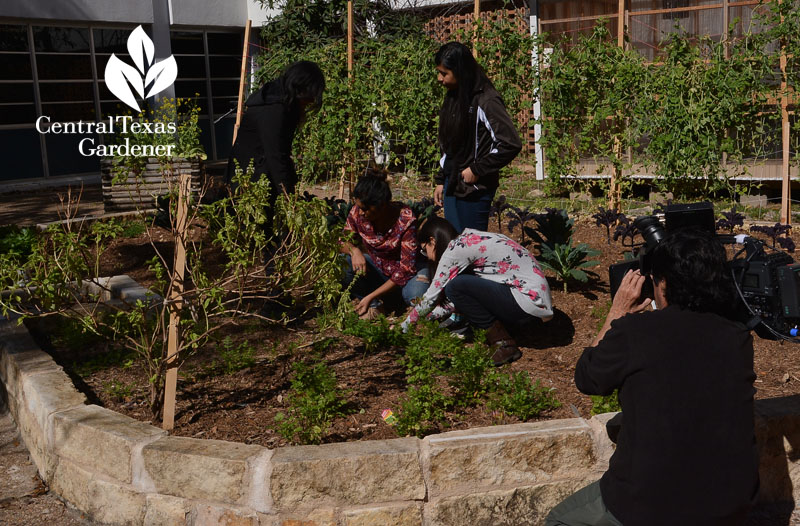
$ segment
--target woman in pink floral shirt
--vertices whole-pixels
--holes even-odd
[[[407,305],[424,294],[429,284],[427,268],[420,269],[417,264],[418,244],[416,237],[416,218],[409,207],[391,200],[391,191],[384,173],[373,171],[361,176],[353,191],[355,204],[348,215],[344,230],[354,234],[352,243],[345,243],[341,251],[347,255],[348,263],[345,278],[346,285],[355,280],[351,292],[359,300],[355,310],[363,318],[372,318],[379,312],[383,299],[399,291]]]
[[[432,276],[430,287],[402,325],[404,331],[420,317],[430,313],[436,318],[448,313],[440,307],[434,310],[444,293],[456,309],[475,327],[487,330],[487,338],[493,349],[493,360],[496,366],[511,362],[521,357],[521,352],[505,327],[522,322],[533,316],[549,321],[553,314],[551,296],[547,281],[533,255],[515,241],[505,235],[468,229],[459,236],[453,226],[442,218],[434,217],[423,223],[418,234],[418,241],[430,260],[438,264]]]

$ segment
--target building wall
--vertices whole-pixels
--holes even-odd
[[[118,22],[133,23],[152,23],[153,17],[152,0],[3,0],[0,4],[0,18],[5,17],[46,20],[77,21]]]
[[[153,22],[153,0],[4,0],[0,5],[0,17],[45,20],[149,24]],[[173,25],[229,27],[243,27],[249,15],[261,17],[260,3],[254,0],[161,0],[171,3],[172,21]]]
[[[91,121],[121,112],[121,102],[104,86],[104,67],[113,52],[125,62],[131,63],[125,43],[132,29],[141,24],[152,38],[153,0],[0,0],[0,59],[5,65],[0,74],[0,155],[11,160],[0,167],[0,182],[28,181],[99,174],[97,158],[82,158],[75,149],[79,136],[41,136],[33,127],[40,114],[50,116],[54,122]],[[171,3],[171,51],[178,64],[178,78],[175,84],[175,96],[194,100],[200,108],[201,140],[209,160],[223,160],[228,156],[235,114],[222,118],[237,99],[242,50],[242,30],[248,18],[255,18],[254,26],[260,25],[268,17],[258,0],[156,0]]]

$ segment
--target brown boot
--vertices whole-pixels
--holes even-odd
[[[488,328],[486,334],[488,343],[492,352],[492,360],[495,366],[500,366],[514,361],[520,358],[522,354],[516,343],[499,320],[495,320],[491,327]]]

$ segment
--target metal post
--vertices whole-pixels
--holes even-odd
[[[536,180],[544,180],[544,158],[543,149],[541,144],[542,130],[542,126],[540,122],[541,116],[541,105],[538,81],[532,93],[533,101],[534,135],[535,171],[535,176]],[[529,0],[530,19],[529,24],[530,35],[535,38],[539,36],[539,23],[538,0]],[[537,74],[537,81],[540,70],[540,62],[538,43],[533,48],[531,61],[532,67]]]
[[[153,11],[152,38],[155,49],[155,61],[165,59],[171,56],[170,26],[172,21],[171,6],[171,0],[153,0]],[[157,105],[164,99],[175,99],[175,92],[174,83],[165,90],[151,98]]]

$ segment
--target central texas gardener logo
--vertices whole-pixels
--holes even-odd
[[[152,41],[139,25],[130,35],[127,42],[127,48],[136,67],[131,66],[112,54],[106,66],[104,75],[107,87],[118,99],[138,112],[141,111],[134,92],[138,94],[140,99],[148,98],[166,89],[173,84],[177,76],[177,65],[173,56],[154,63],[155,48]]]

